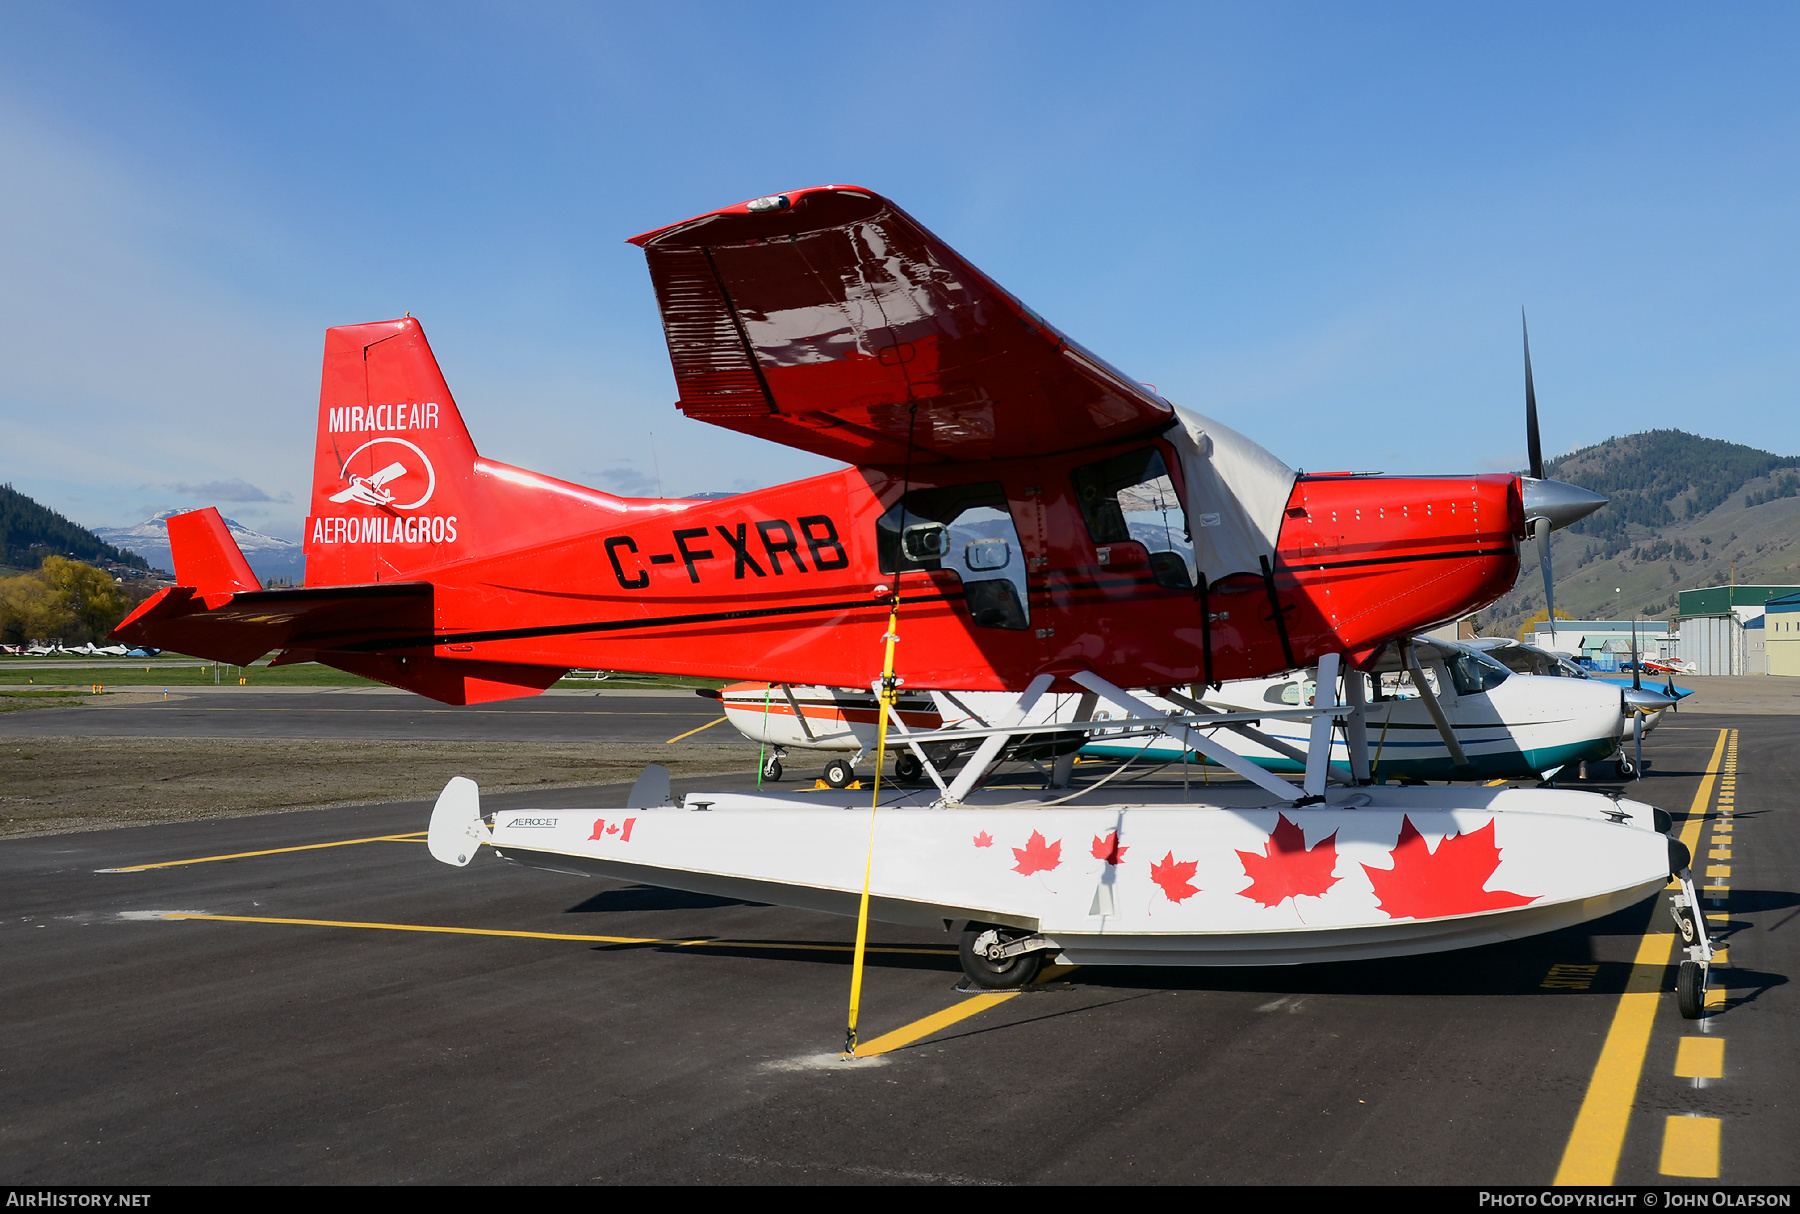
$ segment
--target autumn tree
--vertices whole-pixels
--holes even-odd
[[[1540,609],[1529,617],[1519,629],[1516,636],[1519,641],[1527,641],[1533,633],[1537,631],[1540,624],[1546,623],[1549,619],[1548,611]],[[1559,608],[1556,612],[1556,618],[1560,620],[1575,618],[1569,613]]]
[[[89,565],[57,556],[47,556],[39,570],[0,582],[0,638],[15,644],[33,641],[60,641],[66,644],[102,639],[123,619],[130,606],[129,597],[108,573]]]

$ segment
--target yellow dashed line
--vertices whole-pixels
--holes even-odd
[[[1553,1183],[1560,1185],[1611,1185],[1614,1181],[1675,939],[1672,931],[1653,928],[1642,937],[1625,991],[1621,997]],[[1713,753],[1682,828],[1682,840],[1693,852],[1732,730],[1721,729]],[[1658,907],[1653,913],[1653,924],[1663,921]]]
[[[1713,1178],[1719,1175],[1721,1123],[1719,1118],[1692,1116],[1668,1116],[1658,1170],[1664,1175],[1703,1178]]]
[[[1717,1037],[1684,1037],[1680,1043],[1673,1072],[1677,1077],[1694,1078],[1722,1078],[1725,1041]]]

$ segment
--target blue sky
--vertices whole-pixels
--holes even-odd
[[[1642,428],[1677,427],[1789,454],[1798,451],[1800,200],[1800,10],[1770,5],[1098,5],[4,4],[0,20],[0,478],[88,525],[128,525],[161,508],[209,504],[270,533],[296,538],[305,507],[323,328],[411,313],[422,319],[481,450],[491,457],[624,493],[742,490],[823,470],[824,461],[681,418],[643,259],[624,237],[716,206],[800,185],[848,180],[887,194],[1067,332],[1169,396],[1240,428],[1298,467],[1451,473],[1523,464],[1518,307],[1529,308],[1546,447],[1556,452]]]

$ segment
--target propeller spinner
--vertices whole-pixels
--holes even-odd
[[[1526,389],[1526,426],[1530,467],[1529,475],[1521,478],[1524,510],[1528,532],[1536,541],[1546,597],[1546,608],[1552,638],[1556,631],[1550,533],[1576,522],[1608,503],[1610,498],[1573,484],[1545,479],[1543,458],[1530,356],[1528,328],[1523,307],[1521,311]]]

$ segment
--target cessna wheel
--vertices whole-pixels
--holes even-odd
[[[1012,989],[1026,986],[1038,975],[1043,962],[1043,952],[1025,953],[995,961],[988,956],[989,949],[1029,934],[1022,931],[971,926],[962,933],[959,949],[959,956],[963,970],[973,984],[988,989]]]
[[[828,785],[834,788],[846,788],[853,780],[855,775],[854,770],[850,763],[842,759],[834,759],[826,764],[823,777]]]
[[[1699,1020],[1704,1014],[1705,991],[1705,967],[1698,961],[1685,961],[1679,967],[1677,984],[1678,1006],[1682,1019]]]
[[[896,757],[894,764],[894,771],[896,779],[909,782],[917,779],[923,774],[923,765],[916,755],[909,752],[904,752]]]
[[[776,782],[780,780],[783,772],[783,768],[779,758],[772,756],[767,759],[762,768],[762,779],[767,782]]]
[[[1634,779],[1637,774],[1637,768],[1633,761],[1627,756],[1621,756],[1616,762],[1617,774],[1620,779]]]

